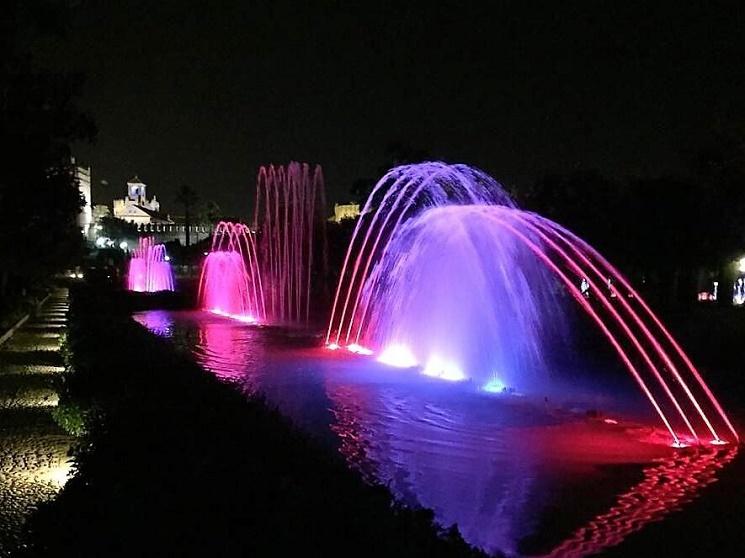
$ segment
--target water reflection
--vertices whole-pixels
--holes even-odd
[[[599,515],[579,529],[547,555],[552,558],[567,557],[581,557],[595,554],[620,543],[629,535],[677,510],[698,496],[702,488],[716,481],[716,473],[735,458],[738,447],[732,447],[721,451],[701,450],[660,460],[655,466],[644,468],[644,479],[626,492],[618,496],[617,503],[606,512]]]
[[[140,323],[191,352],[202,366],[249,393],[258,392],[296,423],[336,449],[367,478],[387,485],[404,502],[433,509],[441,525],[457,524],[465,539],[490,552],[543,554],[551,556],[582,556],[599,552],[695,498],[701,488],[714,480],[717,471],[733,458],[735,450],[673,454],[666,445],[656,443],[652,428],[587,418],[583,410],[560,408],[510,395],[488,395],[465,386],[452,385],[404,371],[394,371],[379,364],[315,349],[313,341],[289,337],[284,331],[250,326],[204,313],[146,312],[135,316]],[[593,487],[558,526],[546,526],[545,516],[567,508],[568,499],[581,499],[571,488],[582,484]],[[623,468],[622,478],[609,479],[609,466]],[[540,543],[524,543],[539,532]]]
[[[159,310],[145,312],[133,314],[133,319],[145,327],[154,334],[163,337],[172,337],[173,333],[172,329],[174,321],[172,313],[167,311]]]

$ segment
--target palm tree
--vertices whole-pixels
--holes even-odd
[[[177,194],[177,201],[183,205],[184,211],[184,221],[186,233],[185,236],[185,243],[187,247],[190,245],[190,234],[191,216],[192,210],[199,200],[199,196],[195,190],[189,185],[181,185]]]

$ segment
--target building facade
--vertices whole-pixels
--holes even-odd
[[[360,208],[359,204],[337,204],[334,205],[334,215],[328,220],[334,222],[339,223],[343,220],[357,218],[360,214]]]
[[[166,215],[160,214],[160,206],[155,195],[150,201],[147,197],[147,186],[136,176],[127,182],[127,197],[113,200],[113,217],[138,225],[165,224],[173,224],[173,221]]]
[[[77,220],[82,233],[87,236],[93,222],[91,196],[91,167],[77,166],[74,157],[72,161],[74,168],[74,178],[78,186],[80,194],[84,201],[84,206],[82,207]]]

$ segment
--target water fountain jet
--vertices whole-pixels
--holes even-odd
[[[716,429],[727,429],[737,441],[738,433],[695,367],[647,304],[620,273],[585,242],[550,220],[517,208],[500,186],[487,175],[464,165],[425,163],[394,168],[379,181],[367,202],[348,249],[338,286],[326,337],[327,346],[366,347],[383,362],[401,366],[418,366],[424,373],[444,379],[469,378],[484,386],[506,385],[535,390],[536,371],[545,368],[551,338],[561,336],[564,298],[574,299],[606,337],[668,431],[674,446],[701,442],[700,430],[709,431],[715,445],[723,441]]]
[[[155,243],[153,237],[140,237],[137,249],[133,249],[131,258],[128,265],[127,284],[127,289],[136,292],[149,292],[174,291],[174,282],[170,262],[168,261],[164,245]]]

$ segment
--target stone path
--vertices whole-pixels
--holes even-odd
[[[73,441],[52,419],[49,411],[57,405],[58,399],[54,384],[55,376],[63,371],[63,360],[59,350],[67,323],[68,297],[67,289],[57,289],[47,300],[37,314],[33,316],[0,347],[0,556],[10,556],[20,543],[24,522],[37,505],[54,497],[65,483],[70,469],[68,453]]]

